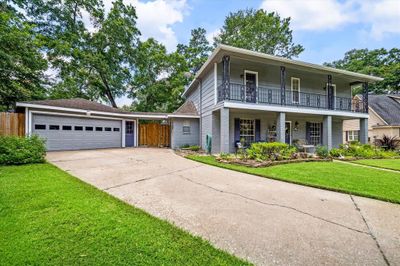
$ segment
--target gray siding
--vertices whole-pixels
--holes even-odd
[[[340,121],[333,121],[332,126],[332,147],[334,148],[338,148],[340,144],[343,144],[343,120],[338,120]]]
[[[192,101],[194,104],[198,112],[200,112],[200,90],[198,85],[191,93],[189,93],[186,99]]]
[[[182,146],[187,144],[190,145],[199,145],[199,119],[176,118],[175,117],[172,121],[171,138],[171,147],[172,149],[176,149]],[[183,134],[183,125],[186,123],[190,125],[190,134]]]
[[[51,115],[33,114],[32,121],[32,133],[38,135],[46,140],[46,146],[49,151],[56,150],[74,150],[85,149],[108,148],[121,147],[122,139],[122,130],[121,121],[117,120],[111,120],[87,118],[72,117]],[[35,130],[35,124],[41,124],[46,125],[46,130]],[[60,130],[49,130],[49,125],[58,125]],[[82,126],[84,127],[82,131],[76,131],[73,126]],[[62,130],[63,125],[68,126],[72,126],[72,130]],[[89,126],[94,127],[93,131],[86,131],[84,126]],[[103,131],[95,131],[95,127],[103,127]],[[112,131],[104,131],[104,127],[111,127]],[[114,128],[119,128],[119,131],[113,131]]]
[[[205,76],[203,80],[202,104],[203,112],[204,113],[206,113],[212,110],[215,104],[215,97],[214,76],[214,71],[212,68]]]
[[[210,114],[206,116],[203,116],[201,120],[202,125],[201,140],[202,138],[201,144],[202,142],[202,149],[206,150],[206,136],[207,134],[212,135],[212,115]],[[214,139],[213,142],[211,143],[214,143]]]

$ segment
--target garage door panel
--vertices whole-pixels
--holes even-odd
[[[122,131],[121,121],[115,120],[71,117],[36,114],[34,114],[32,120],[32,132],[46,139],[47,150],[70,150],[87,149],[106,148],[121,147]],[[36,124],[46,125],[46,130],[38,130],[34,128]],[[59,130],[49,130],[50,125],[59,125]],[[73,130],[63,130],[61,126],[71,126]],[[75,130],[74,126],[83,126],[83,131]],[[87,131],[85,127],[93,127],[93,131]],[[110,127],[112,131],[104,131],[104,127]],[[96,131],[96,127],[102,127],[103,131]],[[119,131],[114,131],[114,128],[119,128]]]

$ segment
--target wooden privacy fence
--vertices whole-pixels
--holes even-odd
[[[170,145],[170,126],[168,125],[164,125],[156,123],[149,123],[147,124],[139,124],[139,145],[153,146],[160,147],[169,147]]]
[[[8,136],[12,135],[17,136],[24,136],[25,134],[25,115],[22,113],[14,113],[0,112],[0,136]]]

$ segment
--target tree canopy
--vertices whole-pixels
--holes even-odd
[[[47,68],[47,62],[44,57],[40,52],[40,48],[42,44],[41,36],[35,33],[32,25],[24,21],[24,17],[20,14],[12,7],[3,2],[0,5],[0,110],[9,110],[14,108],[15,102],[33,99],[40,99],[45,97],[45,87],[47,80],[44,72]]]
[[[301,45],[293,43],[292,36],[292,30],[290,30],[290,18],[281,18],[277,13],[273,12],[269,13],[262,9],[257,10],[253,9],[247,9],[231,13],[227,16],[222,27],[219,35],[214,38],[214,44],[215,46],[221,43],[237,47],[264,53],[282,56],[288,58],[297,57],[305,49]]]
[[[384,80],[375,84],[371,84],[369,87],[370,91],[377,93],[384,93],[392,91],[400,91],[400,49],[394,48],[387,50],[383,48],[374,50],[362,49],[353,49],[345,53],[344,58],[330,63],[325,63],[324,65],[337,68],[361,73],[371,75],[382,77]]]

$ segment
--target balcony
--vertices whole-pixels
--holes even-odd
[[[280,89],[264,87],[250,87],[242,84],[228,83],[225,87],[224,84],[219,85],[217,89],[218,97],[218,102],[225,101],[249,103],[264,105],[281,105],[302,108],[324,109],[350,112],[367,113],[364,102],[359,100],[343,97],[333,97],[331,104],[329,104],[328,95],[324,94],[301,92],[295,92],[288,90],[281,91]]]

